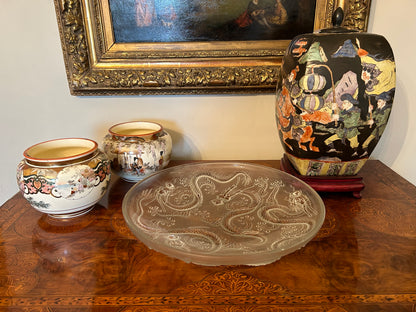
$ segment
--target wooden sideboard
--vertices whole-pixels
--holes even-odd
[[[114,178],[108,193],[89,214],[70,220],[56,220],[31,208],[20,194],[16,194],[0,208],[0,311],[187,311],[227,311],[231,312],[302,311],[416,311],[416,188],[379,161],[370,160],[361,171],[365,187],[359,200],[347,193],[321,193],[327,212],[324,224],[315,239],[301,249],[271,264],[262,266],[202,266],[183,262],[149,249],[131,234],[124,221],[121,210],[122,198],[133,184]],[[250,161],[279,169],[280,161]],[[185,161],[172,161],[171,165],[181,164]]]

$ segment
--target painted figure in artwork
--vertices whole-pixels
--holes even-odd
[[[265,27],[270,28],[272,28],[271,27],[266,18],[266,13],[265,9],[260,6],[259,1],[260,0],[252,0],[249,4],[247,9],[248,13],[252,20]]]
[[[136,0],[135,4],[136,12],[136,23],[138,27],[141,27],[150,26],[154,23],[155,17],[155,5],[154,0]]]
[[[368,116],[366,120],[357,97],[359,86],[357,74],[351,71],[344,72],[338,81],[333,81],[330,88],[323,90],[327,80],[323,75],[326,70],[330,75],[331,81],[333,76],[332,69],[327,65],[329,61],[324,50],[319,42],[313,42],[307,50],[307,39],[299,38],[292,46],[292,55],[298,59],[298,64],[306,64],[305,75],[297,78],[293,69],[283,81],[280,96],[276,110],[281,130],[284,134],[282,138],[286,145],[293,149],[294,141],[298,141],[298,147],[304,150],[319,152],[322,146],[313,146],[318,134],[330,134],[323,142],[327,148],[328,153],[342,153],[340,146],[336,147],[334,143],[338,141],[343,145],[348,145],[353,151],[352,156],[358,156],[358,148],[360,144],[358,138],[362,134],[359,130],[366,126],[372,128],[371,135],[367,135],[362,146],[365,155],[371,141],[379,139],[385,127],[391,108],[392,96],[389,94],[394,94],[395,72],[394,62],[390,60],[379,60],[360,48],[359,41],[355,44],[350,40],[346,40],[330,58],[360,58],[362,67],[361,78],[364,83],[365,88],[364,92],[368,101]],[[289,106],[296,107],[301,111],[300,118],[296,118],[297,112],[289,110]],[[324,91],[323,98],[324,104],[320,103],[318,93]],[[378,103],[376,108],[371,104],[372,98]],[[295,96],[290,90],[301,90]],[[315,135],[313,129],[319,130]],[[298,65],[296,73],[300,70]],[[290,111],[290,116],[286,113]]]
[[[357,40],[358,51],[357,52],[360,57],[362,65],[362,70],[361,77],[365,84],[365,93],[368,98],[369,105],[368,108],[368,115],[369,119],[367,123],[372,130],[372,132],[362,145],[364,151],[363,155],[367,155],[369,144],[374,140],[378,141],[385,129],[391,110],[391,105],[395,91],[396,72],[394,60],[386,59],[379,59],[376,57],[371,55],[365,50],[360,48],[360,43],[358,39]],[[373,98],[377,102],[375,110],[372,102]]]
[[[313,135],[312,122],[304,120],[302,115],[300,116],[294,116],[294,120],[298,121],[294,123],[292,131],[294,135],[293,138],[297,141],[298,147],[306,151],[308,150],[315,151],[315,152],[319,151],[319,148],[313,145],[315,138],[311,136]]]
[[[325,107],[319,110],[315,110],[310,112],[304,112],[299,115],[296,112],[296,107],[301,108],[300,104],[306,98],[296,80],[296,76],[300,68],[297,66],[284,81],[280,96],[278,98],[276,109],[279,118],[278,127],[281,132],[283,141],[290,149],[294,149],[288,141],[296,142],[298,148],[308,151],[319,152],[319,147],[314,144],[315,138],[313,135],[313,129],[314,123],[328,124],[332,121],[331,116],[331,111]]]
[[[366,50],[359,48],[357,52],[360,57],[362,65],[362,70],[361,79],[365,82],[366,92],[370,96],[376,96],[381,94],[385,92],[389,92],[395,88],[396,75],[395,64],[392,60],[386,59],[377,59],[377,57],[370,55]],[[359,44],[358,39],[357,42]]]
[[[248,5],[246,10],[237,18],[236,23],[238,26],[242,28],[247,27],[255,23],[262,26],[266,28],[271,28],[271,26],[267,20],[266,15],[266,10],[261,6],[259,2],[261,0],[251,0]]]
[[[375,147],[385,129],[391,111],[395,90],[396,72],[393,51],[383,36],[357,33],[342,29],[324,29],[318,34],[311,33],[297,36],[291,42],[282,62],[282,78],[278,85],[276,103],[276,117],[280,138],[284,146],[287,158],[296,170],[302,175],[355,175],[362,167]],[[296,77],[292,74],[296,67]],[[300,90],[300,92],[291,92],[291,90]]]
[[[281,1],[282,0],[276,0],[276,2],[274,6],[274,10],[268,20],[270,24],[280,25],[285,24],[288,20],[288,15],[286,10]]]
[[[387,102],[391,100],[391,96],[387,93],[382,93],[376,97],[377,102],[377,106],[374,110],[374,106],[372,105],[369,106],[369,117],[368,124],[373,131],[370,135],[365,141],[362,146],[365,152],[363,156],[368,155],[368,148],[370,143],[374,140],[379,140],[387,125],[387,123],[391,110],[391,105]]]
[[[288,40],[302,32],[314,30],[316,0],[214,0],[210,1],[188,0],[107,0],[110,8],[111,19],[115,42],[120,43],[165,42],[225,41],[270,40]]]
[[[298,70],[298,68],[292,70],[288,78],[285,82],[283,86],[280,94],[276,103],[276,110],[278,113],[279,122],[278,123],[278,127],[283,138],[282,139],[285,144],[290,148],[292,148],[286,139],[292,139],[294,136],[292,132],[292,126],[294,122],[294,117],[296,114],[295,108],[292,104],[291,99],[295,93],[299,93],[300,89],[298,88],[295,80]]]
[[[330,130],[330,131],[335,133],[325,140],[325,144],[330,147],[329,153],[333,152],[337,152],[334,146],[333,141],[341,140],[344,145],[348,140],[352,149],[356,150],[359,145],[358,138],[359,132],[357,126],[359,124],[361,111],[358,105],[360,103],[349,94],[344,94],[341,96],[342,106],[341,111],[337,114],[332,115],[332,120],[337,122],[337,127]],[[358,155],[356,151],[354,154]]]
[[[131,166],[132,170],[136,170],[139,173],[144,173],[144,166],[142,158],[138,157],[134,157],[133,162],[130,166]]]

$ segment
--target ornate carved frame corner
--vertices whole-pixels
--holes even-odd
[[[69,88],[72,95],[136,95],[180,94],[273,93],[279,77],[282,56],[290,41],[286,40],[170,43],[116,43],[114,38],[108,0],[54,0]],[[344,27],[364,31],[367,27],[371,0],[317,0],[315,15],[315,30],[331,26],[332,13],[338,5],[343,7],[345,12]]]

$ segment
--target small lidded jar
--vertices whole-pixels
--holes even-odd
[[[151,174],[166,167],[170,160],[172,148],[172,139],[168,132],[166,132],[160,124],[152,122],[142,121],[132,121],[113,125],[109,130],[103,141],[103,148],[110,160],[112,170],[124,180],[131,182],[136,182],[141,180]]]
[[[81,138],[65,138],[47,141],[34,145],[25,150],[23,154],[24,158],[17,167],[17,181],[20,191],[32,207],[55,218],[69,218],[78,216],[89,212],[93,207],[104,195],[108,188],[111,176],[110,162],[105,154],[98,149],[98,144],[93,140]]]

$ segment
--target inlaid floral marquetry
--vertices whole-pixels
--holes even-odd
[[[18,193],[0,207],[0,311],[18,312],[23,311],[49,312],[54,311],[163,312],[285,312],[416,311],[416,261],[415,208],[416,188],[379,161],[369,160],[361,172],[366,185],[359,200],[348,194],[321,193],[327,214],[321,231],[303,248],[267,265],[255,266],[238,265],[204,266],[184,262],[150,249],[130,233],[121,213],[122,199],[132,185],[124,181],[114,179],[105,198],[88,214],[68,220],[57,220],[32,208]],[[251,161],[258,164],[279,168],[279,161]],[[187,161],[172,161],[172,167]]]
[[[268,282],[261,281],[248,275],[235,271],[226,271],[214,274],[207,277],[202,281],[177,289],[174,293],[186,293],[192,295],[244,295],[261,294],[266,295],[279,294],[283,294],[287,292],[285,288],[279,285]]]

